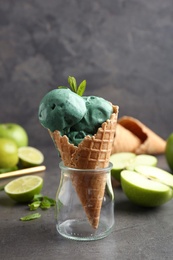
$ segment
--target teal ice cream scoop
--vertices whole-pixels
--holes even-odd
[[[113,109],[111,103],[104,99],[100,97],[94,96],[86,96],[82,98],[86,101],[85,102],[87,111],[86,112],[83,118],[76,124],[72,127],[70,131],[67,135],[69,138],[70,142],[76,144],[74,145],[78,145],[83,139],[86,135],[94,135],[102,124],[104,122],[111,117],[112,112],[113,114]]]
[[[86,86],[86,80],[82,81],[78,87],[74,77],[69,76],[68,81],[71,89],[63,87],[60,87],[49,92],[44,96],[40,103],[38,115],[41,125],[53,132],[57,130],[62,134],[60,135],[65,135],[69,138],[69,142],[77,146],[84,139],[86,135],[94,135],[101,126],[103,122],[110,118],[113,111],[112,104],[106,100],[100,97],[94,96],[82,96]]]
[[[78,123],[73,126],[71,130],[78,131],[84,131],[93,135],[101,125],[103,122],[110,118],[111,114],[113,113],[113,109],[111,103],[104,99],[100,97],[94,96],[84,96],[83,98],[85,101],[87,111],[86,112],[83,117]]]
[[[69,132],[71,127],[79,122],[84,116],[86,112],[86,109],[85,100],[81,97],[69,89],[65,88],[66,89],[55,89],[47,93],[43,98],[40,103],[38,115],[41,125],[48,129],[52,131],[58,130],[62,133],[60,134],[65,134]]]

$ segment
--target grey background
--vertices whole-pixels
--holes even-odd
[[[0,0],[0,123],[13,122],[23,125],[28,132],[30,145],[40,148],[45,156],[45,164],[47,169],[44,175],[44,183],[43,194],[54,198],[58,187],[60,175],[58,171],[58,158],[52,142],[47,132],[39,123],[37,114],[40,101],[48,91],[60,85],[66,85],[68,75],[75,76],[78,82],[87,79],[87,95],[99,95],[120,106],[119,117],[127,115],[136,117],[165,139],[173,130],[173,26],[173,0],[70,0]],[[25,223],[20,222],[18,218],[29,213],[24,205],[18,205],[1,192],[0,197],[0,228],[1,232],[0,243],[0,256],[1,260],[32,259],[84,259],[156,260],[172,259],[173,223],[173,206],[172,201],[160,208],[149,210],[139,208],[129,203],[121,190],[117,189],[115,193],[115,227],[109,237],[101,241],[81,243],[67,240],[58,235],[55,228],[54,213],[53,209],[43,213],[43,217],[37,221]],[[169,170],[163,155],[159,159],[159,166]]]
[[[140,0],[107,0],[84,1],[78,0],[69,1],[57,0],[32,0],[26,1],[0,0],[0,122],[17,122],[23,125],[28,132],[31,145],[40,144],[44,142],[50,143],[47,133],[39,124],[37,114],[40,101],[46,92],[60,85],[66,85],[68,75],[75,76],[78,82],[87,79],[87,95],[99,95],[120,106],[119,117],[125,115],[134,116],[146,124],[165,139],[173,129],[172,124],[173,104],[172,106],[173,93],[173,4],[171,0],[154,0],[150,1]]]

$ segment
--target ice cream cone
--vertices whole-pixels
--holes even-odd
[[[135,135],[130,131],[119,124],[117,124],[116,131],[116,139],[115,137],[112,149],[112,155],[113,153],[126,152],[135,152],[137,148],[141,145],[141,140]]]
[[[70,144],[67,136],[61,136],[59,131],[49,132],[61,156],[61,158],[65,166],[78,169],[99,169],[107,167],[109,165],[109,161],[112,149],[112,145],[115,137],[116,126],[117,122],[118,110],[119,109],[117,106],[113,106],[113,112],[110,118],[105,122],[102,125],[98,130],[96,134],[92,136],[86,136],[82,142],[77,146]],[[72,174],[71,179],[83,207],[90,223],[95,230],[98,227],[101,207],[105,189],[106,181],[106,176],[101,172],[94,173],[93,174],[91,170],[90,174]],[[84,191],[90,189],[91,195]]]
[[[155,155],[164,153],[166,145],[166,141],[154,132],[141,122],[138,120],[132,117],[127,116],[123,116],[118,120],[116,136],[112,149],[112,154],[118,152],[128,151],[129,152],[133,152],[137,154],[151,154]]]
[[[98,227],[99,223],[100,213],[103,199],[104,195],[105,187],[107,179],[106,175],[103,171],[103,173],[99,172],[92,172],[92,170],[88,172],[81,172],[73,173],[71,177],[73,185],[74,186],[80,200],[85,212],[91,226],[95,229]]]

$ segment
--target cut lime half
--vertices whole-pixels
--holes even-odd
[[[31,175],[29,176],[24,176],[11,181],[6,185],[4,189],[7,195],[16,201],[21,202],[28,202],[32,200],[34,196],[34,195],[39,194],[43,186],[43,180],[42,178],[38,176]]]
[[[18,150],[18,155],[21,165],[26,168],[26,167],[30,167],[37,166],[43,163],[44,159],[43,153],[39,150],[33,147],[29,146],[25,147],[20,147]]]

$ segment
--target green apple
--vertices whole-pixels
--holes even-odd
[[[173,198],[173,175],[168,172],[153,166],[149,166],[139,165],[135,167],[135,171],[125,170],[121,171],[121,183],[122,189],[125,194],[130,201],[138,205],[146,207],[154,207],[159,206],[167,202]]]
[[[171,170],[173,171],[173,133],[171,134],[170,134],[166,142],[165,155],[167,162]]]
[[[118,181],[120,181],[120,174],[122,170],[124,170],[131,160],[132,160],[137,156],[133,153],[129,152],[119,152],[121,153],[116,153],[111,155],[110,160],[110,161],[113,165],[111,172],[111,175]]]
[[[27,146],[28,144],[28,137],[27,133],[23,127],[17,124],[13,123],[7,123],[3,124],[0,124],[0,138],[7,138],[11,139],[15,141],[18,147]]]
[[[18,148],[15,142],[12,140],[5,138],[0,138],[0,168],[4,169],[5,168],[11,168],[18,164]]]
[[[134,159],[130,161],[126,167],[127,170],[134,170],[137,165],[155,166],[156,166],[158,161],[156,157],[151,155],[143,154],[139,155],[137,155]]]
[[[113,167],[111,171],[112,176],[118,181],[120,182],[121,180],[120,176],[121,171],[126,169],[129,170],[134,170],[134,168],[138,165],[143,165],[156,166],[157,164],[157,158],[154,156],[145,154],[139,155],[134,154],[136,153],[126,152],[120,152],[122,153],[118,153],[111,155],[110,160],[110,161],[113,165]]]

